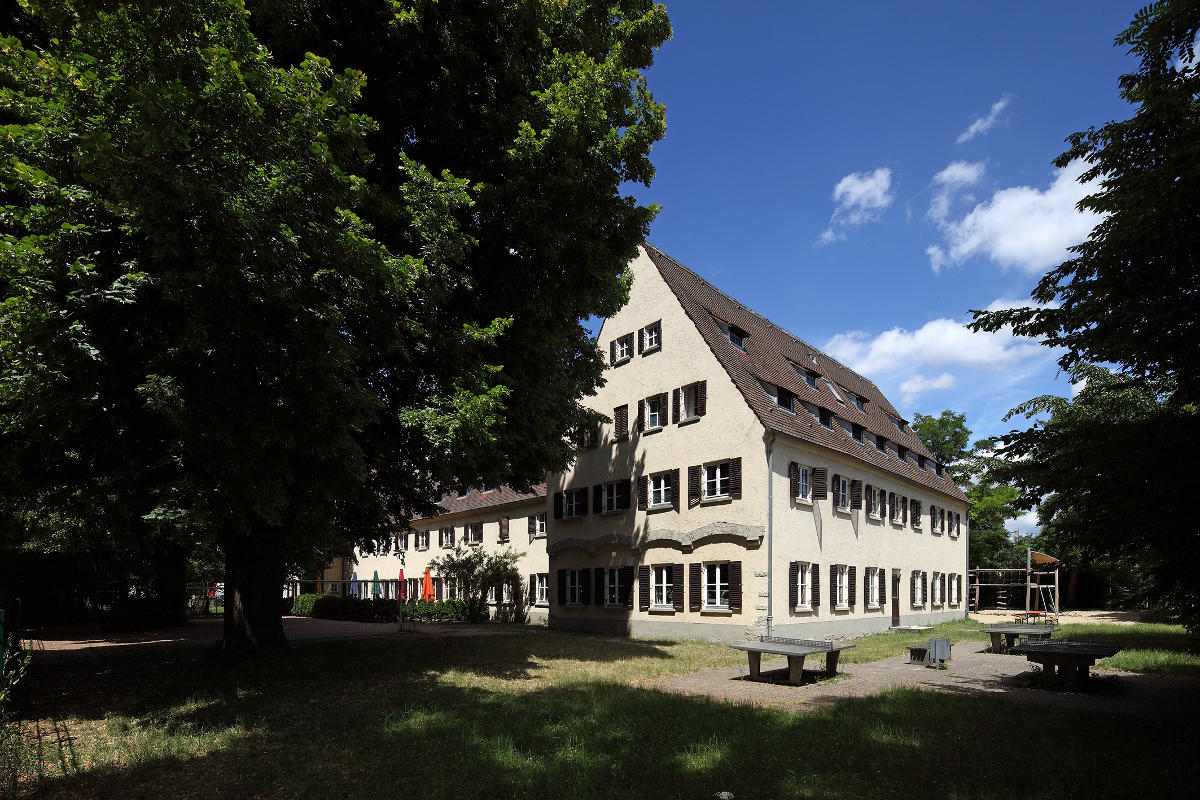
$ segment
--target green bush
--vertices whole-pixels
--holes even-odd
[[[398,604],[396,600],[380,598],[359,598],[336,595],[303,595],[296,599],[298,607],[301,598],[305,598],[308,606],[307,616],[323,619],[365,622],[396,622],[398,618]],[[310,603],[306,598],[313,598]]]
[[[411,599],[405,603],[405,618],[426,622],[456,622],[466,620],[468,615],[468,606],[465,600],[457,599],[434,601],[419,599]]]
[[[292,615],[309,617],[313,616],[314,603],[324,595],[319,594],[310,593],[308,594],[301,594],[295,597],[292,606],[291,611]]]

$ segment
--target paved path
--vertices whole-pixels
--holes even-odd
[[[1200,710],[1200,679],[1193,677],[1146,675],[1098,670],[1084,691],[1040,688],[1025,657],[982,652],[983,643],[973,642],[956,645],[946,671],[909,663],[907,656],[862,664],[842,664],[838,678],[795,686],[749,681],[747,665],[663,678],[647,684],[648,688],[719,699],[735,703],[802,711],[827,707],[843,699],[870,696],[901,686],[997,697],[1007,700],[1123,715],[1156,717],[1166,713],[1193,714]],[[786,669],[786,660],[778,659],[769,664],[765,657],[761,669]]]

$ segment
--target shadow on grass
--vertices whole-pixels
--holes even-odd
[[[1169,624],[1147,623],[1126,626],[1091,623],[1065,624],[1054,635],[1054,639],[1095,642],[1114,645],[1130,649],[1164,650],[1185,653],[1200,653],[1200,640],[1188,635],[1182,626]]]
[[[1109,796],[1151,785],[1164,792],[1191,786],[1200,775],[1188,751],[1189,732],[1098,716],[1049,711],[975,698],[900,689],[806,715],[722,704],[604,682],[551,687],[527,694],[444,685],[431,674],[406,675],[380,683],[377,674],[348,671],[336,692],[320,691],[312,680],[292,683],[287,703],[267,692],[226,709],[226,724],[251,723],[238,737],[201,755],[190,751],[130,753],[129,768],[104,767],[84,774],[42,781],[37,788],[46,797],[221,797],[530,796],[709,797],[726,790],[738,797],[803,796]],[[1010,747],[1033,741],[1054,743],[1054,769],[1014,769]],[[305,689],[315,691],[309,697],[290,697]]]

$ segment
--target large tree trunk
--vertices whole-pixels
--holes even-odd
[[[280,531],[264,526],[249,534],[235,531],[226,536],[225,600],[224,611],[224,646],[226,650],[243,651],[258,649],[288,649],[288,643],[282,626],[282,599],[283,569],[280,547]]]
[[[154,582],[155,624],[180,625],[187,623],[187,551],[181,544],[165,540],[158,540],[154,546],[154,563],[155,573]]]

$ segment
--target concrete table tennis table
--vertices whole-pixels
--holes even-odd
[[[747,652],[751,680],[763,680],[761,673],[761,658],[763,654],[787,656],[788,662],[788,683],[801,684],[805,657],[812,655],[824,655],[826,663],[825,672],[831,676],[836,673],[840,651],[854,647],[855,645],[822,640],[795,639],[778,637],[761,637],[759,641],[733,643],[732,647]]]
[[[1049,640],[1053,632],[1060,629],[1056,626],[1043,625],[1024,623],[1005,623],[986,626],[984,631],[990,635],[991,643],[991,649],[993,653],[1007,653],[1016,644],[1018,637],[1024,636],[1029,640]]]
[[[1099,659],[1111,657],[1123,649],[1117,646],[1098,643],[1070,641],[1039,641],[1020,644],[1011,648],[1010,652],[1016,654],[1024,654],[1029,662],[1041,664],[1048,676],[1054,676],[1060,680],[1064,677],[1064,669],[1073,668],[1080,683],[1087,682],[1090,667]]]

